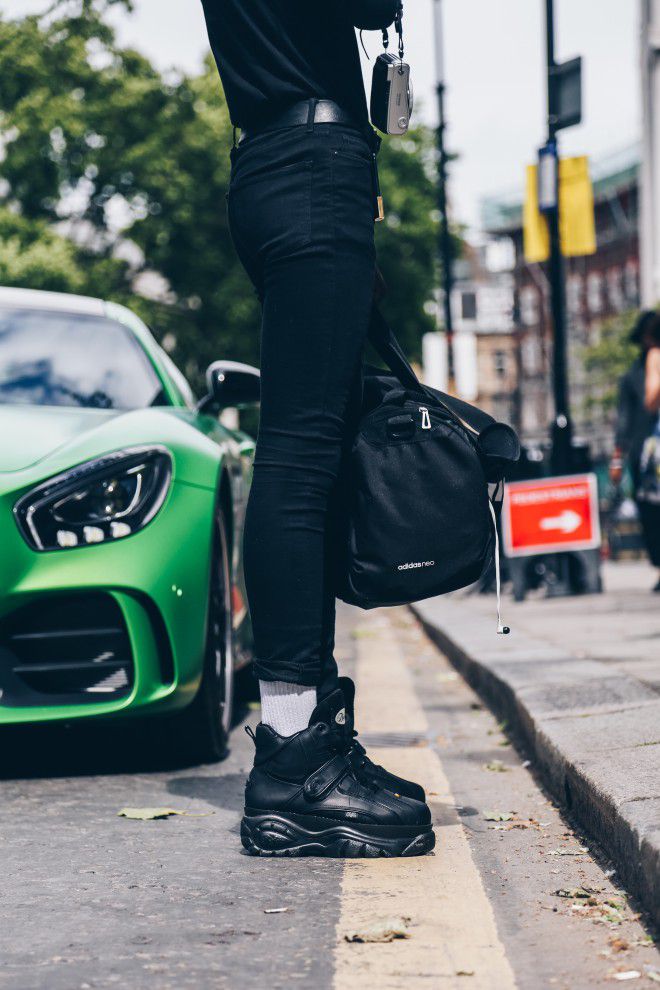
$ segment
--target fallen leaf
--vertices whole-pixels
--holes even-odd
[[[462,970],[457,970],[456,972],[456,976],[472,976],[474,975],[474,971]]]
[[[554,894],[559,897],[574,899],[587,899],[591,897],[593,892],[587,888],[583,887],[578,887],[576,888],[562,888],[555,891]]]
[[[549,851],[547,855],[554,856],[578,856],[588,852],[587,847],[578,847],[578,850],[568,849],[557,849]]]
[[[281,907],[277,908],[272,908],[264,909],[264,914],[277,914],[286,912],[290,909],[286,907]]]
[[[528,759],[522,762],[522,768],[528,768],[531,764],[531,760]]]
[[[486,811],[484,814],[484,820],[488,821],[497,822],[503,822],[510,821],[514,817],[512,813],[507,813],[496,811]]]
[[[344,934],[344,940],[350,943],[387,943],[397,939],[406,939],[411,937],[408,928],[409,918],[401,917],[394,917],[377,921],[363,928]]]
[[[618,937],[614,936],[609,939],[609,944],[613,952],[624,952],[630,950],[630,943],[625,939]]]
[[[653,982],[660,983],[660,970],[651,967],[647,965],[644,967],[645,971],[645,975]]]
[[[507,772],[511,769],[508,767],[499,760],[494,760],[484,765],[484,769],[489,771],[501,773]]]
[[[121,809],[117,814],[118,817],[124,817],[128,819],[139,820],[145,821],[163,819],[174,816],[202,817],[213,814],[214,812],[197,813],[169,808],[159,807],[154,807],[132,808],[127,807]]]
[[[627,981],[637,979],[641,977],[641,972],[636,970],[630,970],[626,971],[622,971],[611,974],[611,978],[618,981]]]

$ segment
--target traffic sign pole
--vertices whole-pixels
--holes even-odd
[[[550,248],[549,274],[553,331],[553,363],[554,419],[552,429],[552,469],[555,474],[565,474],[571,470],[572,456],[572,425],[570,417],[568,376],[567,369],[567,335],[564,261],[561,250],[558,184],[558,167],[556,167],[554,205],[545,211],[548,224]],[[559,113],[559,82],[554,51],[554,0],[545,0],[546,16],[547,92],[548,110],[548,142],[547,147],[558,160],[557,132],[560,124]]]
[[[438,247],[443,283],[443,308],[446,340],[449,387],[453,387],[455,376],[453,346],[453,323],[451,305],[451,297],[453,285],[453,247],[448,214],[447,191],[447,173],[448,155],[446,150],[445,135],[446,129],[445,100],[444,44],[441,0],[435,0],[433,5],[435,40],[436,88],[438,107],[437,146],[438,166],[438,203],[440,218]]]

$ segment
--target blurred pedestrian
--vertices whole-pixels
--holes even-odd
[[[235,248],[262,302],[261,359],[262,387],[260,424],[245,528],[244,559],[262,705],[262,721],[255,732],[255,764],[247,783],[241,839],[248,852],[259,855],[414,855],[429,850],[435,843],[423,789],[374,765],[353,736],[353,682],[339,677],[334,655],[335,598],[331,563],[338,540],[332,524],[332,509],[344,446],[349,438],[349,405],[371,316],[375,281],[374,221],[379,215],[376,155],[381,141],[369,124],[355,28],[386,29],[400,13],[401,0],[249,0],[202,0],[210,37],[232,121],[242,134],[232,150],[227,215]]]
[[[620,381],[616,431],[616,448],[611,462],[610,475],[613,483],[620,483],[624,461],[626,463],[631,477],[645,544],[651,563],[660,571],[660,477],[653,486],[651,478],[653,468],[650,461],[657,446],[653,438],[657,434],[660,405],[660,315],[655,311],[643,311],[637,320],[629,339],[640,347],[640,353]],[[654,590],[660,593],[660,572]]]

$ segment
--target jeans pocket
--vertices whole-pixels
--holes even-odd
[[[266,169],[242,174],[231,184],[228,198],[230,227],[236,239],[249,246],[250,250],[259,254],[266,252],[272,255],[285,255],[308,246],[312,238],[312,174],[313,164],[311,160],[302,160]]]
[[[333,171],[332,183],[333,197],[333,213],[336,236],[347,246],[367,248],[374,253],[374,183],[373,162],[370,157],[363,156],[361,152],[335,148],[332,153]]]
[[[371,168],[373,164],[373,160],[372,155],[366,146],[363,150],[358,146],[338,146],[333,149],[333,154],[336,158]]]

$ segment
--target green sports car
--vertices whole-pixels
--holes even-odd
[[[253,439],[220,421],[237,417],[233,410],[259,402],[259,372],[249,366],[219,360],[208,369],[208,394],[197,404],[187,382],[136,315],[121,306],[90,298],[0,287],[0,725],[153,714],[170,719],[185,751],[204,761],[222,756],[231,724],[234,674],[251,660],[251,634],[241,559],[242,529],[252,467]]]

